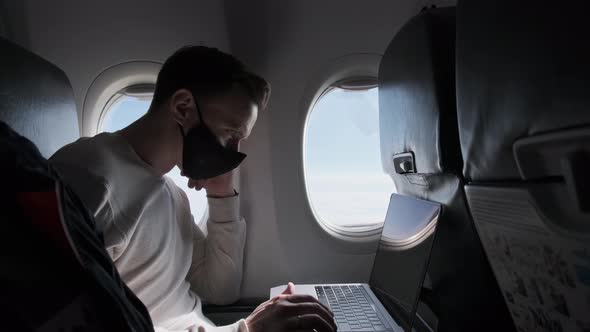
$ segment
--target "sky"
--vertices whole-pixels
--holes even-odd
[[[396,190],[392,181],[382,170],[379,145],[378,96],[377,88],[364,91],[350,91],[334,88],[319,100],[308,117],[304,142],[304,161],[306,186],[314,214],[323,221],[340,226],[358,226],[382,223],[385,217],[390,194]],[[147,111],[150,102],[130,97],[124,97],[107,113],[103,121],[102,130],[110,132],[120,130],[142,116]],[[199,223],[205,215],[207,205],[205,191],[198,192],[188,188],[186,178],[180,177],[180,171],[176,168],[168,174],[187,193],[195,221]]]
[[[316,216],[327,222],[341,226],[357,226],[382,223],[385,217],[390,195],[395,189],[392,179],[383,172],[380,157],[378,90],[374,88],[366,91],[350,91],[334,88],[318,101],[308,117],[305,134],[304,147],[304,161],[306,185],[312,206]]]

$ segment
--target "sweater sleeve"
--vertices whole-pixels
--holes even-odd
[[[193,257],[187,280],[191,285],[191,289],[206,302],[220,305],[234,302],[239,299],[242,277],[243,259],[246,231],[246,225],[244,219],[239,216],[239,196],[219,199],[215,198],[208,198],[209,208],[209,219],[207,223],[207,237],[198,226],[193,223]]]
[[[233,324],[225,326],[209,327],[205,327],[201,326],[190,330],[190,332],[248,332],[248,329],[244,319],[241,320]]]

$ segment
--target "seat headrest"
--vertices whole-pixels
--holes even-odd
[[[70,83],[64,72],[54,65],[34,54],[12,43],[0,38],[0,102],[0,121],[4,121],[20,134],[26,137],[35,143],[43,156],[47,158],[64,145],[73,141],[79,137],[79,129],[75,101]]]
[[[413,155],[414,161],[410,168],[416,173],[426,174],[449,173],[460,173],[462,165],[456,117],[454,56],[455,46],[455,7],[425,10],[409,21],[395,36],[388,47],[380,65],[379,76],[379,95],[381,150],[383,166],[387,174],[404,173],[398,164],[397,156]]]
[[[457,87],[458,118],[463,157],[465,161],[463,173],[468,181],[521,180],[521,175],[514,155],[515,141],[524,138],[590,124],[590,95],[587,82],[590,78],[590,50],[587,46],[587,22],[588,8],[584,1],[559,1],[559,13],[555,12],[557,7],[529,0],[514,1],[510,0],[478,1],[460,1],[457,11]]]

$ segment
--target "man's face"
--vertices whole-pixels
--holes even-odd
[[[248,138],[257,119],[258,111],[258,106],[247,96],[238,89],[222,96],[197,99],[196,102],[201,113],[202,119],[204,123],[215,136],[220,144],[226,148],[238,151],[241,142]],[[194,127],[200,125],[200,119],[196,107],[189,107],[191,108],[186,117],[183,126],[186,133]],[[224,182],[223,175],[213,179],[197,180],[189,179],[188,187],[199,190],[204,187],[215,185],[215,182]],[[229,174],[225,176],[231,178]]]
[[[252,130],[257,119],[258,111],[258,106],[242,93],[236,91],[224,96],[208,98],[197,102],[201,112],[204,123],[213,133],[224,147],[235,150],[239,149],[240,142],[248,138]],[[194,125],[198,125],[197,121]]]

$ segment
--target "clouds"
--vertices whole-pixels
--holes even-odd
[[[374,172],[381,172],[379,129],[378,109],[376,107],[377,101],[377,88],[366,91],[346,91],[339,89],[333,89],[319,100],[309,116],[306,128],[304,143],[306,171],[316,172],[341,171]]]
[[[395,192],[395,187],[392,180],[384,173],[358,173],[343,173],[315,174],[306,178],[308,193],[314,211],[323,221],[340,226],[354,226],[380,223],[384,221],[391,193]]]
[[[353,226],[382,223],[385,217],[390,195],[395,189],[393,182],[382,170],[380,151],[379,128],[378,93],[377,88],[364,91],[350,91],[334,88],[319,100],[308,119],[304,144],[306,184],[314,212],[324,221],[341,226]]]

